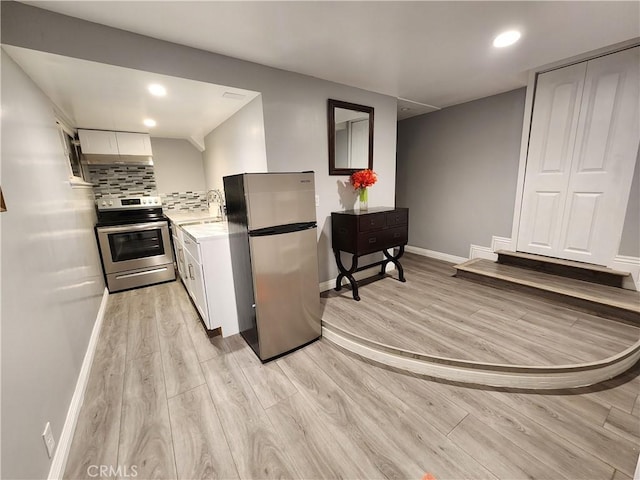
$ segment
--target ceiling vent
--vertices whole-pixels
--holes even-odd
[[[227,98],[237,100],[242,100],[246,98],[246,95],[242,94],[235,93],[231,92],[225,92],[222,96],[223,98]]]

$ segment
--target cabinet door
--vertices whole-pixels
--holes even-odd
[[[152,152],[150,138],[149,134],[118,132],[114,132],[117,140],[118,150],[120,155],[140,155],[142,156],[146,155],[151,156]]]
[[[95,130],[78,130],[78,133],[81,145],[82,152],[86,154],[105,154],[118,155],[118,146],[115,132]]]
[[[189,278],[189,291],[194,303],[207,327],[211,329],[210,325],[206,300],[206,293],[204,283],[204,278],[201,264],[199,264],[187,250],[184,250],[187,266],[187,274]]]

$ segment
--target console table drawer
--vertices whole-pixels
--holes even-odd
[[[357,251],[362,254],[370,253],[397,246],[408,243],[408,232],[405,226],[371,232],[360,233],[357,238]]]
[[[386,214],[386,227],[393,227],[397,225],[406,225],[408,222],[408,210],[404,209],[399,209],[395,211]]]
[[[386,213],[379,213],[377,214],[370,214],[364,215],[359,218],[359,228],[360,232],[364,232],[368,231],[381,229],[385,227],[386,223]]]

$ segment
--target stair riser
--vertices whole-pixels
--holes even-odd
[[[562,294],[539,289],[528,285],[524,285],[497,278],[490,277],[476,273],[462,270],[457,270],[456,276],[468,279],[478,283],[502,288],[506,288],[532,294],[571,305],[588,313],[605,316],[619,321],[623,321],[636,326],[640,326],[640,314],[617,307],[570,296]]]
[[[605,272],[597,272],[561,265],[540,261],[498,254],[498,262],[503,264],[516,266],[551,274],[598,284],[616,287],[623,288],[624,279],[618,275],[603,273]]]

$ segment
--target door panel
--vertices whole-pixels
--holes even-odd
[[[567,192],[568,201],[564,208],[564,218],[558,255],[562,258],[604,265],[609,264],[617,253],[624,222],[640,139],[639,105],[640,93],[640,46],[587,62],[586,78],[576,140],[576,150]]]
[[[586,64],[579,64],[539,75],[532,121],[520,226],[518,240],[518,250],[545,255],[552,255],[557,247],[567,186],[569,182],[570,168],[586,68]]]
[[[536,192],[536,206],[531,244],[539,248],[545,248],[550,249],[555,235],[555,229],[556,223],[554,220],[554,214],[558,209],[558,205],[560,197],[560,192]]]

